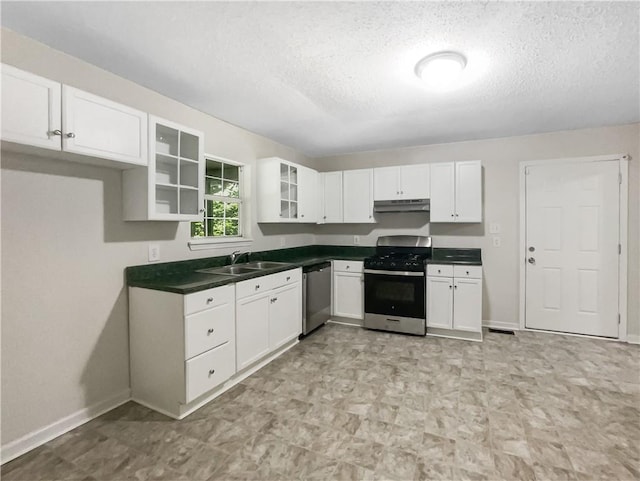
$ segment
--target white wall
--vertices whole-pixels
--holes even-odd
[[[129,388],[127,302],[123,270],[127,266],[147,263],[148,243],[160,243],[162,261],[226,255],[233,249],[190,252],[187,245],[189,234],[189,223],[159,222],[124,222],[122,218],[121,171],[25,155],[2,152],[2,446]],[[93,66],[3,28],[2,33],[2,61],[6,63],[204,131],[206,152],[243,162],[254,168],[257,158],[279,156],[305,164],[309,160],[292,149],[223,122]],[[280,236],[285,236],[287,246],[314,244],[314,236],[309,226],[259,226],[252,221],[253,251],[280,248]]]
[[[519,161],[621,153],[630,155],[629,176],[629,274],[628,297],[628,332],[637,337],[640,333],[639,307],[640,231],[639,189],[640,124],[627,125],[485,140],[432,145],[390,150],[359,153],[317,159],[314,164],[318,170],[326,171],[429,162],[481,159],[483,164],[484,223],[475,225],[436,224],[430,225],[426,214],[378,214],[379,224],[358,226],[334,225],[318,226],[316,230],[318,244],[353,244],[353,234],[359,234],[361,245],[374,245],[378,236],[396,233],[432,235],[435,247],[482,247],[485,277],[483,319],[518,326],[519,280],[519,180],[518,165]],[[500,223],[502,247],[493,247],[489,227],[492,222]]]

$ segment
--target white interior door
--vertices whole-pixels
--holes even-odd
[[[584,163],[547,164],[528,167],[526,178],[526,265],[525,326],[532,328],[618,338],[618,287],[619,201],[619,166],[617,162],[600,161]]]

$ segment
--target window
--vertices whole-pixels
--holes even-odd
[[[204,215],[202,221],[191,223],[191,236],[195,238],[216,237],[221,238],[242,237],[242,166],[227,160],[208,156],[204,158],[206,163],[205,171]]]

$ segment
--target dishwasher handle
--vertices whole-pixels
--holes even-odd
[[[302,278],[302,318],[303,326],[307,325],[306,324],[307,316],[307,277],[308,277],[306,273],[303,273]]]

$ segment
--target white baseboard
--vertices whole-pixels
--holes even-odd
[[[515,324],[497,321],[487,320],[483,320],[483,327],[490,328],[506,330],[519,331],[519,325]]]
[[[640,335],[635,335],[627,334],[626,341],[627,343],[636,344],[640,344]]]
[[[51,424],[30,433],[18,439],[8,443],[0,448],[0,464],[3,464],[49,441],[123,404],[131,399],[131,393],[128,388],[107,399],[86,408],[82,409]]]

